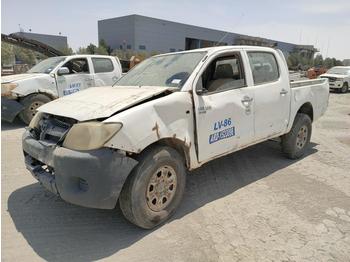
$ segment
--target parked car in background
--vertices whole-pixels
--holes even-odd
[[[118,202],[125,217],[131,222],[143,228],[152,228],[168,219],[180,203],[185,189],[186,170],[193,170],[214,159],[255,144],[274,138],[280,138],[283,153],[289,158],[294,159],[302,157],[308,148],[312,131],[312,123],[324,114],[328,105],[329,91],[328,80],[322,79],[290,82],[287,64],[281,51],[264,47],[236,46],[206,48],[154,56],[142,62],[119,80],[115,86],[88,89],[73,95],[61,98],[42,106],[23,136],[23,146],[26,167],[45,188],[71,203],[92,208],[113,209]]]
[[[337,91],[342,93],[346,93],[349,89],[350,85],[350,66],[337,66],[330,69],[324,74],[320,75],[320,78],[325,78],[329,80],[329,86],[331,90]]]
[[[57,98],[77,92],[91,87],[111,85],[117,81],[122,75],[121,65],[118,58],[110,56],[94,55],[74,55],[70,56],[64,56],[52,57],[42,61],[33,67],[24,74],[5,76],[1,78],[1,107],[2,119],[12,122],[17,115],[24,123],[28,124],[35,114],[38,107]]]

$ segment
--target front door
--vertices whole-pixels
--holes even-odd
[[[196,85],[196,92],[194,92],[194,98],[196,117],[198,156],[199,162],[205,162],[211,159],[237,149],[251,142],[254,136],[254,113],[253,92],[246,86],[246,79],[242,65],[241,57],[239,52],[226,54],[221,54],[211,60],[206,68],[201,74]]]
[[[94,80],[93,76],[90,72],[90,67],[87,58],[76,58],[68,61],[61,67],[67,67],[69,70],[69,74],[61,75],[62,76],[57,75],[57,82],[59,97],[71,94],[90,87],[94,86]]]

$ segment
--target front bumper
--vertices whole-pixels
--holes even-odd
[[[123,185],[128,175],[138,162],[119,151],[112,150],[108,148],[86,151],[76,151],[34,139],[30,132],[26,130],[23,136],[22,144],[25,157],[25,161],[26,167],[31,173],[46,189],[59,196],[64,200],[70,203],[86,207],[106,209],[113,209],[115,206]]]
[[[1,119],[9,122],[13,122],[13,121],[18,114],[24,109],[23,105],[21,104],[16,100],[7,98],[2,96],[1,99]]]
[[[341,89],[343,86],[343,81],[331,81],[333,82],[329,82],[329,85],[330,89]]]

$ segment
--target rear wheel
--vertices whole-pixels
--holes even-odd
[[[163,146],[158,146],[143,153],[139,160],[139,163],[129,176],[123,187],[122,191],[119,198],[120,207],[125,217],[134,224],[142,228],[149,229],[154,227],[166,221],[174,212],[180,203],[185,189],[186,172],[182,156],[175,150],[171,148]]]
[[[349,86],[348,88],[348,84],[349,83],[345,82],[342,87],[341,89],[341,93],[347,93]]]
[[[20,102],[24,107],[24,109],[20,112],[19,116],[22,121],[26,124],[28,125],[36,113],[38,108],[44,104],[50,102],[52,99],[47,96],[43,94],[33,94],[23,98]]]
[[[288,158],[292,159],[296,159],[302,157],[310,144],[310,140],[312,131],[312,123],[310,117],[307,115],[302,113],[298,113],[295,118],[292,128],[289,133],[285,134],[282,138],[282,151]]]

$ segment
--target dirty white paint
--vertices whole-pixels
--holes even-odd
[[[121,66],[118,58],[110,56],[92,55],[71,55],[73,56],[68,56],[53,69],[50,74],[42,73],[27,73],[1,77],[1,83],[15,83],[19,86],[12,90],[12,94],[16,97],[22,97],[38,93],[43,93],[53,98],[61,97],[81,90],[96,86],[102,86],[111,85],[116,82],[116,80],[120,78],[122,74]],[[73,59],[77,59],[78,58],[86,58],[89,66],[89,73],[80,73],[57,76],[57,71],[68,62]],[[92,58],[107,58],[112,62],[114,70],[110,72],[100,73],[95,73],[94,67],[92,62]]]
[[[181,90],[172,93],[167,87],[105,87],[98,89],[94,88],[55,101],[40,108],[40,111],[74,118],[80,121],[85,121],[103,117],[105,122],[119,122],[123,124],[122,129],[104,145],[107,147],[119,149],[132,153],[139,153],[148,146],[160,140],[166,139],[182,145],[188,157],[188,169],[194,169],[213,159],[266,140],[283,135],[290,130],[296,114],[300,107],[308,102],[313,106],[314,122],[325,112],[328,104],[329,88],[327,81],[310,82],[306,81],[299,82],[300,86],[291,88],[289,79],[289,75],[285,60],[281,52],[270,48],[241,46],[227,46],[202,49],[207,52],[207,56],[196,67]],[[245,87],[212,93],[197,94],[196,87],[202,72],[216,58],[234,53],[241,54],[246,82]],[[279,69],[279,78],[274,82],[254,86],[252,74],[248,58],[247,51],[258,51],[271,53],[275,56]],[[151,100],[144,103],[139,103],[146,99]],[[154,95],[160,95],[155,99],[151,99]],[[248,98],[248,102],[242,101]]]

